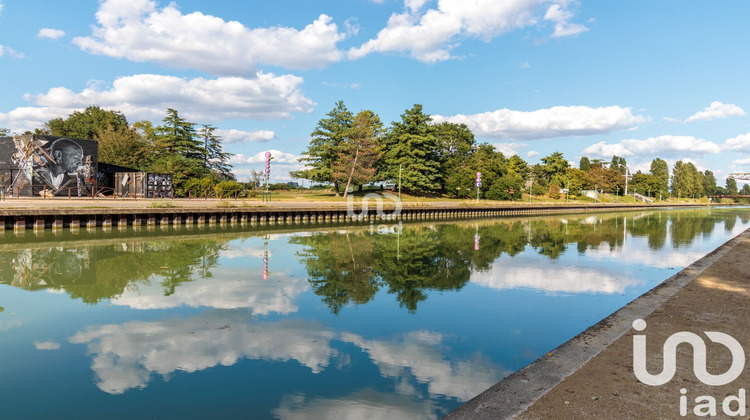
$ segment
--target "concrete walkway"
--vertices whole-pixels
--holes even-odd
[[[694,413],[708,414],[714,405],[717,418],[749,418],[750,410],[742,411],[736,397],[750,387],[750,363],[746,363],[740,377],[727,385],[710,386],[701,382],[693,372],[693,351],[688,343],[677,347],[677,367],[675,376],[663,386],[649,386],[639,381],[634,374],[633,335],[645,335],[647,344],[646,359],[648,373],[655,374],[662,372],[663,346],[667,338],[678,332],[691,332],[699,335],[707,345],[707,372],[716,375],[726,372],[732,364],[732,355],[727,348],[708,339],[704,331],[717,331],[730,335],[740,343],[746,354],[750,354],[750,235],[748,230],[604,320],[530,365],[510,376],[449,415],[449,419],[668,419],[681,418],[681,405],[687,418],[701,418]],[[647,326],[641,333],[634,330],[632,324],[635,319],[645,319]],[[715,398],[715,405],[704,396]]]

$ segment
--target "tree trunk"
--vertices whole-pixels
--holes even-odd
[[[346,186],[343,197],[346,198],[347,196],[349,187],[356,167],[357,159],[358,161],[359,150],[357,149],[355,153],[355,157],[352,166]]]
[[[334,189],[335,195],[336,197],[340,197],[339,190],[339,180],[335,180],[334,183]]]

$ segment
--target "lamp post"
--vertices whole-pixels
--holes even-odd
[[[530,179],[529,192],[529,201],[531,204],[532,200],[532,190],[534,179],[534,178],[532,175]]]
[[[399,164],[399,170],[398,189],[398,196],[400,202],[401,200],[401,184],[402,168],[402,164]]]

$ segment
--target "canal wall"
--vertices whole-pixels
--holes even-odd
[[[419,220],[453,219],[596,212],[685,207],[701,207],[705,205],[691,205],[657,204],[643,205],[621,204],[547,205],[517,205],[447,206],[441,205],[405,206],[400,209],[392,207],[376,212],[372,210],[364,211],[360,208],[349,210],[345,207],[332,207],[312,204],[306,205],[263,207],[236,207],[220,208],[216,207],[126,208],[57,208],[53,207],[0,209],[0,230],[55,229],[73,229],[102,227],[207,225],[216,224],[290,224],[362,223]]]
[[[676,377],[663,386],[650,386],[640,382],[633,372],[633,334],[648,334],[650,352],[647,362],[650,372],[660,372],[663,360],[661,345],[674,333],[687,331],[702,335],[706,331],[716,331],[728,334],[740,342],[748,351],[750,311],[746,301],[750,295],[750,259],[750,228],[630,303],[529,365],[507,377],[449,414],[446,419],[529,419],[680,418],[680,404],[688,405],[692,417],[695,396],[712,395],[720,402],[726,395],[736,395],[750,376],[750,368],[746,367],[742,373],[742,379],[723,386],[710,386],[695,379],[691,356],[681,357]],[[726,372],[734,361],[729,352],[712,349],[710,355],[712,372]],[[640,333],[633,330],[633,322],[638,319],[645,320],[649,330]],[[681,400],[682,394],[689,394],[688,398]],[[717,413],[725,409],[719,405]],[[709,414],[701,412],[699,418]]]

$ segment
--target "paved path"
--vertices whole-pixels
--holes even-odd
[[[486,418],[551,419],[665,419],[683,418],[680,414],[681,390],[685,391],[686,418],[699,418],[694,412],[697,397],[710,396],[716,399],[717,418],[747,418],[750,410],[742,414],[736,401],[728,404],[729,414],[740,413],[737,417],[726,416],[722,403],[727,396],[738,396],[740,388],[750,388],[750,362],[746,365],[739,378],[724,386],[710,386],[701,382],[693,372],[693,359],[690,345],[685,344],[678,346],[676,375],[663,386],[650,386],[638,381],[633,372],[633,335],[646,335],[648,372],[655,375],[662,371],[662,347],[668,337],[675,333],[684,331],[698,334],[708,345],[708,373],[715,374],[725,373],[732,364],[732,355],[726,347],[709,341],[704,331],[723,332],[735,338],[750,355],[750,239],[748,230],[643,296],[531,365],[512,375],[452,413],[449,417],[472,419]],[[642,332],[635,331],[631,326],[635,319],[644,319],[648,327]]]

